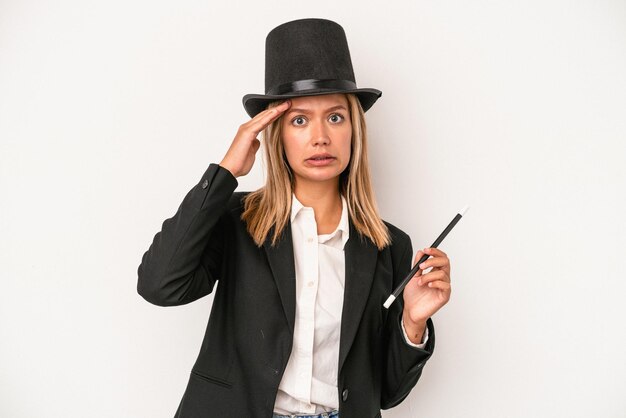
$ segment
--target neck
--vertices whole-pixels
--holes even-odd
[[[341,218],[342,204],[338,182],[326,183],[316,182],[312,183],[296,181],[294,193],[297,199],[306,207],[311,207],[314,211],[318,234],[325,234],[332,233],[337,227]]]

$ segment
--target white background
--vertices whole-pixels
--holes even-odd
[[[626,202],[626,4],[622,1],[494,1],[298,2],[121,1],[63,0],[48,2],[1,0],[0,11],[0,416],[4,417],[173,417],[201,344],[212,296],[185,306],[164,309],[148,304],[136,293],[137,267],[163,220],[171,216],[211,162],[220,162],[239,125],[248,119],[240,102],[245,93],[264,93],[264,39],[269,30],[287,20],[320,16],[340,22],[346,30],[359,87],[378,87],[384,95],[367,114],[376,191],[383,216],[410,234],[415,248],[428,246],[465,203],[472,208],[440,247],[452,258],[452,301],[434,316],[438,347],[409,398],[384,417],[623,417],[626,412],[625,308]],[[240,183],[239,191],[256,189],[264,180],[260,162]]]

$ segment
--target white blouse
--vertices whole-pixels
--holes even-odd
[[[345,266],[344,247],[349,237],[349,226],[347,204],[342,195],[342,214],[337,228],[330,234],[318,235],[313,208],[304,207],[293,194],[292,199],[291,222],[296,278],[296,311],[292,352],[280,383],[275,403],[274,412],[281,415],[298,414],[317,414],[339,408],[337,381],[340,335],[345,279]],[[424,348],[428,336],[426,331],[422,344],[411,344],[405,332],[405,341],[412,346]]]

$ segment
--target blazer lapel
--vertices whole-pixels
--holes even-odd
[[[291,229],[291,223],[288,222],[280,238],[275,247],[271,247],[271,237],[273,233],[273,228],[264,243],[264,247],[282,303],[284,311],[290,331],[293,337],[295,317],[296,289],[295,267]]]
[[[365,237],[361,237],[350,221],[350,233],[344,249],[345,257],[345,283],[343,307],[341,323],[339,360],[339,372],[340,372],[353,342],[369,295],[374,276],[378,252],[377,248],[370,239]]]

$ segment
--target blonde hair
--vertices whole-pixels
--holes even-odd
[[[294,177],[286,157],[281,137],[282,129],[282,115],[267,126],[263,133],[267,176],[265,186],[247,195],[244,201],[244,211],[241,217],[246,222],[248,231],[259,248],[271,233],[271,245],[275,246],[290,218],[292,194],[294,189]],[[352,127],[351,154],[349,165],[341,174],[339,180],[339,191],[346,200],[350,219],[359,234],[370,238],[380,251],[391,243],[389,231],[379,215],[372,186],[369,168],[365,117],[361,104],[354,94],[345,94],[348,100]],[[281,102],[273,102],[268,105],[269,109],[276,106]]]

